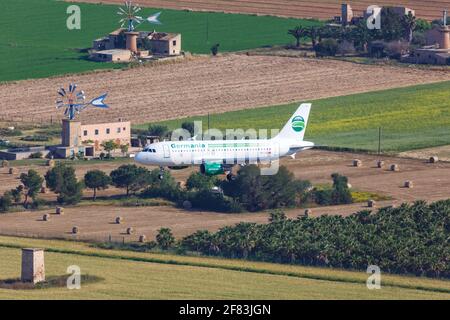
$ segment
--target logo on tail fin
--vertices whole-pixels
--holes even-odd
[[[300,132],[304,130],[305,126],[305,121],[303,117],[301,116],[297,116],[292,119],[292,129],[296,132]]]

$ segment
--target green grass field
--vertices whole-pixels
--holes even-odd
[[[67,267],[74,264],[79,266],[83,274],[105,278],[102,282],[89,284],[78,290],[68,290],[64,288],[54,288],[35,290],[14,290],[0,289],[0,299],[232,299],[450,299],[450,281],[444,280],[388,275],[382,274],[382,290],[368,290],[365,284],[368,275],[363,272],[355,272],[327,269],[225,259],[179,256],[175,255],[97,249],[85,243],[51,240],[44,240],[7,237],[0,237],[0,280],[18,278],[20,274],[21,247],[41,247],[46,249],[46,272],[48,276],[59,276],[65,274]]]
[[[66,26],[66,10],[70,3],[51,0],[13,0],[15,1],[0,1],[0,18],[2,29],[0,36],[0,81],[4,81],[43,77],[106,68],[120,68],[124,66],[86,61],[87,53],[78,50],[91,47],[93,40],[103,36],[118,28],[117,5],[79,4],[81,11],[81,30],[68,30]],[[157,31],[175,32],[182,33],[183,50],[195,53],[208,53],[213,44],[220,43],[220,51],[236,51],[270,45],[291,43],[294,39],[287,34],[288,29],[300,24],[305,25],[317,24],[320,22],[304,20],[234,14],[189,12],[163,9],[161,19],[163,26],[156,26]],[[154,30],[155,26],[145,22],[137,29]],[[144,17],[160,10],[146,8],[141,11]]]
[[[316,144],[337,147],[344,147],[374,151],[378,150],[378,128],[382,126],[382,151],[395,152],[437,146],[450,144],[450,81],[440,83],[423,85],[316,100],[312,101],[313,105],[305,138],[315,142]],[[300,103],[266,107],[210,115],[210,127],[224,131],[229,128],[256,129],[281,129]],[[179,128],[183,121],[202,120],[205,130],[207,123],[207,116],[160,122],[172,128]],[[140,125],[135,128],[147,128],[148,125]]]

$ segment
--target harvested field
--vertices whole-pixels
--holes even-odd
[[[6,118],[14,118],[18,120],[38,121],[62,116],[62,112],[56,113],[54,104],[57,89],[71,81],[76,83],[87,91],[90,98],[105,92],[109,93],[107,101],[111,108],[107,110],[86,110],[80,118],[86,122],[97,122],[122,118],[131,120],[135,123],[142,123],[210,113],[214,113],[321,98],[441,81],[450,79],[450,72],[402,67],[363,65],[340,61],[283,57],[251,56],[235,54],[229,54],[218,57],[198,57],[181,62],[168,64],[160,64],[124,71],[115,71],[55,78],[22,81],[0,85],[0,95],[2,99],[0,114]]]
[[[145,234],[149,240],[153,239],[160,227],[170,227],[177,237],[184,236],[200,229],[216,230],[226,225],[231,225],[241,221],[256,222],[267,222],[267,213],[223,214],[199,211],[186,211],[168,206],[150,207],[83,206],[74,208],[67,207],[63,216],[54,215],[54,210],[47,210],[36,212],[25,212],[0,215],[0,234],[33,236],[40,237],[57,237],[104,241],[111,235],[112,239],[118,241],[137,241],[140,235]],[[383,157],[385,164],[384,169],[377,168],[376,163],[379,157],[371,155],[317,151],[307,151],[295,160],[282,160],[284,164],[299,178],[309,180],[316,184],[331,183],[331,173],[338,172],[347,176],[355,189],[393,197],[388,201],[377,201],[377,206],[397,205],[403,202],[412,202],[419,199],[434,201],[448,198],[450,193],[450,163],[442,162],[430,164],[423,160]],[[313,208],[312,216],[327,214],[347,215],[367,208],[366,202],[344,206]],[[20,182],[0,169],[0,185],[5,189],[15,187]],[[82,176],[87,169],[98,168],[110,172],[114,167],[111,163],[100,166],[77,166],[77,175]],[[185,179],[193,168],[173,172],[177,180]],[[287,215],[292,218],[304,213],[304,209],[287,210]],[[123,190],[112,189],[99,192],[100,196],[106,194],[123,194]],[[397,163],[400,167],[401,172],[392,172],[388,170],[391,163]],[[358,168],[352,166],[352,161],[355,157],[362,161],[362,166]],[[414,189],[403,188],[406,180],[414,181]],[[79,227],[80,233],[76,235],[70,234],[73,226]],[[45,213],[52,214],[49,222],[41,221]],[[131,235],[126,234],[127,227],[133,227],[135,232]],[[122,224],[116,224],[115,219],[119,216],[123,218]],[[49,199],[55,199],[54,195],[50,193],[43,196]],[[33,167],[43,173],[46,167]],[[19,172],[24,172],[29,168],[21,167]],[[89,191],[86,196],[92,195]]]
[[[340,14],[340,5],[343,1],[333,0],[321,0],[317,1],[303,0],[236,0],[232,1],[224,0],[140,0],[140,6],[176,9],[185,9],[197,11],[215,11],[235,13],[248,13],[303,18],[310,18],[329,19]],[[415,10],[418,17],[430,20],[441,18],[443,9],[448,8],[450,4],[450,0],[433,0],[429,1],[411,0],[383,0],[375,2],[380,6],[406,6]],[[370,5],[375,4],[370,0],[354,0],[349,2],[351,4],[355,14],[361,14]],[[109,0],[105,1],[93,0],[75,0],[75,2],[108,3],[122,4],[123,0]]]

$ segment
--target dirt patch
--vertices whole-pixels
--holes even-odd
[[[330,19],[337,15],[340,15],[340,10],[341,0],[321,0],[317,1],[303,0],[234,0],[231,5],[229,0],[140,0],[139,4],[147,7],[176,9],[202,11],[214,11],[234,13],[249,13],[265,15],[271,15],[300,18],[309,18]],[[406,6],[416,10],[416,16],[430,20],[441,18],[443,8],[449,8],[450,0],[436,0],[432,1],[414,0],[381,0],[376,2],[377,5]],[[374,0],[354,0],[351,4],[355,14],[361,15],[366,10],[368,6],[374,4]],[[75,0],[74,2],[82,2],[103,3],[122,4],[123,0],[109,0],[105,1],[93,0]]]
[[[179,63],[157,65],[122,71],[101,72],[85,75],[75,75],[64,77],[23,81],[0,85],[0,94],[2,101],[0,112],[6,118],[11,117],[18,120],[38,121],[62,118],[62,113],[55,110],[56,89],[73,81],[87,92],[89,98],[105,92],[109,93],[107,101],[110,106],[109,110],[89,109],[82,113],[81,120],[88,123],[103,122],[120,118],[132,120],[135,124],[211,113],[215,113],[329,97],[441,81],[450,79],[450,72],[388,66],[374,66],[357,64],[335,60],[228,54],[214,58],[204,56],[191,59]]]
[[[97,206],[83,206],[75,208],[65,208],[65,214],[61,216],[54,214],[54,210],[47,210],[36,212],[21,212],[0,215],[0,234],[39,237],[51,237],[103,241],[111,239],[115,241],[137,241],[140,235],[145,234],[150,241],[161,227],[170,227],[178,238],[201,229],[216,230],[226,225],[232,225],[242,221],[264,223],[268,217],[268,213],[223,214],[200,211],[186,211],[168,206],[150,207],[119,207]],[[288,159],[282,160],[282,164],[286,165],[298,178],[311,180],[314,184],[331,183],[331,174],[337,172],[346,175],[354,188],[392,197],[393,200],[377,202],[378,207],[392,205],[419,200],[435,201],[448,198],[450,194],[450,163],[440,162],[436,164],[430,164],[423,160],[407,159],[391,157],[382,157],[385,163],[384,168],[377,168],[377,156],[360,154],[340,153],[314,150],[301,153],[296,160]],[[312,217],[326,214],[335,215],[348,215],[358,211],[368,209],[367,204],[360,203],[346,206],[336,206],[317,208],[312,208]],[[81,177],[88,169],[99,168],[108,172],[120,164],[109,163],[90,166],[84,165],[77,166],[77,175]],[[18,185],[19,181],[2,172],[0,176],[0,186],[5,189]],[[190,168],[172,172],[178,181],[184,179],[195,169]],[[289,217],[294,218],[304,213],[304,209],[286,210]],[[123,194],[123,190],[112,188],[104,192],[108,194]],[[362,161],[362,167],[352,167],[352,161],[355,157]],[[388,171],[390,165],[399,164],[400,172]],[[413,181],[415,188],[404,188],[404,181]],[[50,221],[43,221],[42,216],[47,213],[52,215]],[[79,234],[73,235],[71,231],[73,226],[79,227]],[[125,234],[128,227],[134,228],[135,233],[131,235]],[[114,220],[119,216],[123,218],[123,223],[117,225]],[[42,173],[46,171],[46,167],[34,167]],[[54,194],[46,194],[45,197],[54,199]],[[20,171],[25,172],[29,167],[21,167]],[[91,195],[91,191],[84,194]]]

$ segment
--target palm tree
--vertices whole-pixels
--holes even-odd
[[[300,47],[300,42],[301,38],[306,36],[307,34],[307,30],[301,26],[297,26],[293,29],[288,30],[288,34],[292,36],[296,39],[296,46],[297,48]]]
[[[413,39],[413,33],[416,28],[417,24],[416,18],[410,11],[407,16],[406,14],[404,17],[404,23],[406,27],[408,33],[407,35],[409,44],[410,43],[411,43]]]

